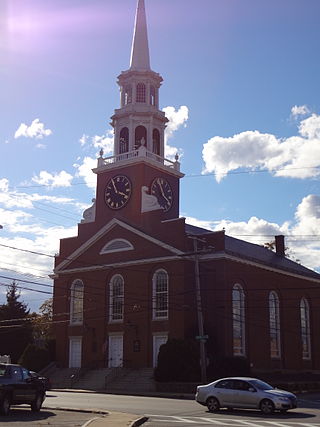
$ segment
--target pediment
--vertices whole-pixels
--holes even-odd
[[[75,270],[87,270],[101,268],[105,266],[122,263],[133,263],[145,259],[146,263],[151,258],[174,257],[181,256],[183,252],[180,250],[162,241],[129,225],[118,219],[114,218],[71,253],[60,263],[55,267],[54,274]]]

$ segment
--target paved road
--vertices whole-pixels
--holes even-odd
[[[154,397],[129,396],[105,394],[50,391],[45,402],[45,407],[70,407],[83,409],[88,408],[93,408],[121,412],[129,412],[133,414],[149,416],[149,420],[143,427],[183,427],[195,425],[211,425],[235,427],[243,426],[252,427],[320,427],[320,394],[304,395],[300,396],[299,403],[299,408],[289,412],[285,415],[279,414],[275,414],[271,416],[265,417],[258,411],[235,411],[229,412],[225,410],[212,414],[207,411],[206,408],[198,404],[193,400],[173,399]]]
[[[0,416],[0,427],[21,427],[22,425],[26,427],[46,426],[63,427],[80,427],[90,420],[96,417],[96,415],[89,413],[62,411],[44,409],[39,413],[33,413],[29,407],[17,407],[12,408],[8,416]]]

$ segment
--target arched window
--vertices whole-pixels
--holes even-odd
[[[122,321],[123,319],[124,297],[124,281],[122,275],[116,274],[118,275],[113,276],[110,282],[109,311],[109,319],[111,322]]]
[[[147,102],[146,101],[146,88],[145,84],[141,83],[138,83],[136,89],[136,102],[143,103]]]
[[[132,86],[130,85],[126,85],[124,89],[124,104],[126,105],[132,103]]]
[[[159,270],[154,273],[153,278],[153,299],[152,303],[153,307],[153,319],[156,320],[168,319],[168,273],[164,270]]]
[[[311,359],[311,350],[310,327],[310,313],[308,301],[304,298],[302,298],[300,302],[300,311],[301,331],[302,351],[302,355],[303,359]]]
[[[237,356],[241,356],[245,355],[245,297],[244,292],[242,288],[239,284],[235,284],[233,288],[232,295],[232,304],[233,326],[233,354]]]
[[[120,132],[119,149],[119,154],[121,154],[125,153],[129,151],[129,131],[127,127],[123,127]]]
[[[150,86],[150,104],[154,106],[156,105],[156,91],[154,86]]]
[[[73,324],[81,324],[83,321],[83,305],[84,287],[83,283],[81,280],[77,279],[72,283],[71,287],[70,310],[70,323]]]
[[[103,247],[99,253],[99,254],[103,254],[133,250],[134,248],[133,246],[128,240],[119,238],[110,241],[105,245]]]
[[[142,143],[143,144],[146,146],[147,136],[147,131],[145,127],[140,125],[136,127],[135,132],[135,149],[138,149]]]
[[[269,317],[270,339],[270,352],[271,358],[279,358],[281,354],[280,328],[280,318],[279,299],[276,292],[272,291],[269,295]]]
[[[153,153],[160,155],[160,133],[158,129],[154,129],[153,132]]]

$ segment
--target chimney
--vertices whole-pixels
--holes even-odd
[[[284,235],[277,235],[276,237],[275,235],[275,240],[276,254],[280,256],[285,256],[285,248]]]

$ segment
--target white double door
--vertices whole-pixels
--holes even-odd
[[[157,334],[153,335],[153,367],[156,367],[157,365],[158,360],[158,356],[161,345],[166,343],[168,339],[168,335],[166,334]]]
[[[82,350],[82,337],[70,337],[69,342],[69,367],[72,368],[81,368]]]
[[[110,335],[109,338],[109,342],[108,349],[109,347],[108,356],[108,367],[112,368],[113,367],[122,367],[123,365],[123,335]]]

